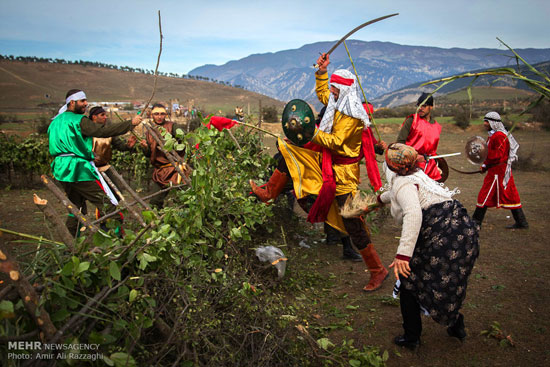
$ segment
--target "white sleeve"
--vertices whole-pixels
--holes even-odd
[[[384,191],[380,196],[380,200],[382,203],[387,204],[391,202],[391,195],[390,191]]]
[[[408,183],[400,187],[394,198],[402,209],[403,215],[403,222],[401,236],[397,251],[397,255],[412,257],[417,239],[422,225],[422,211],[419,200],[417,187],[412,183]]]

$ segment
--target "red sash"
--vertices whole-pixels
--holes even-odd
[[[381,188],[381,180],[380,175],[376,161],[373,142],[374,138],[370,129],[362,130],[362,145],[359,157],[346,157],[333,154],[328,148],[322,148],[322,172],[323,184],[316,200],[309,212],[307,219],[309,223],[323,222],[325,221],[335,196],[336,189],[336,185],[332,164],[345,165],[354,164],[360,161],[364,156],[366,165],[368,177],[376,192]]]

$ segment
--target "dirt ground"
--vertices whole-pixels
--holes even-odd
[[[547,206],[550,199],[550,176],[549,165],[545,159],[550,145],[550,133],[536,129],[524,129],[513,133],[520,144],[520,155],[525,156],[534,155],[533,160],[545,169],[535,171],[513,170],[514,177],[530,227],[528,230],[508,230],[505,226],[514,223],[510,211],[503,209],[488,209],[480,235],[480,255],[469,279],[468,292],[462,311],[464,315],[468,336],[463,343],[447,336],[446,328],[423,316],[422,346],[414,353],[393,345],[393,337],[402,333],[402,321],[398,303],[393,303],[390,298],[395,279],[393,275],[385,281],[381,290],[368,294],[360,290],[368,280],[364,264],[341,261],[341,246],[321,245],[316,254],[320,262],[326,264],[325,271],[336,275],[336,283],[332,290],[332,305],[350,315],[352,332],[335,332],[334,340],[343,336],[354,339],[356,346],[368,345],[377,346],[389,352],[388,366],[537,366],[548,365],[550,350],[547,343],[550,332],[550,321],[547,316],[550,282],[545,271],[550,263],[550,257],[547,251],[550,215]],[[483,178],[481,174],[463,175],[451,171],[446,184],[449,188],[460,188],[459,199],[472,215]],[[397,248],[400,230],[391,217],[385,220],[373,237],[373,242],[384,264],[390,264]],[[487,136],[480,125],[464,131],[449,125],[444,125],[438,153],[442,154],[463,151],[467,138],[474,135]],[[496,320],[504,336],[510,336],[515,346],[500,346],[498,340],[481,335],[482,331],[489,330]],[[475,167],[459,156],[446,159],[450,166],[465,171],[475,171]],[[392,142],[397,133],[397,127],[388,127],[381,130],[383,140]],[[327,316],[326,325],[334,323],[337,318]],[[354,311],[347,310],[348,305],[360,307]]]
[[[423,318],[422,346],[414,353],[394,346],[392,342],[394,336],[402,332],[399,306],[390,299],[394,280],[393,276],[387,279],[380,290],[367,294],[361,290],[368,278],[364,264],[340,260],[341,247],[318,244],[303,250],[308,255],[308,261],[316,261],[322,273],[330,275],[334,283],[325,290],[316,292],[317,306],[313,306],[312,313],[317,315],[311,323],[329,325],[345,320],[353,330],[338,328],[327,335],[334,343],[343,338],[354,339],[356,348],[366,345],[377,346],[389,352],[388,366],[536,366],[549,365],[550,349],[546,343],[550,335],[550,320],[546,315],[550,301],[550,281],[545,271],[550,264],[550,257],[546,247],[550,215],[547,206],[550,201],[550,165],[546,159],[550,145],[550,133],[536,128],[526,128],[513,133],[521,146],[520,156],[530,156],[539,169],[535,171],[514,170],[514,176],[530,227],[528,230],[508,230],[503,227],[514,222],[509,210],[488,210],[480,235],[481,252],[469,281],[468,293],[463,308],[468,336],[463,343],[447,336],[445,328],[427,318]],[[0,189],[0,227],[35,235],[50,235],[41,213],[32,203],[32,192],[47,199],[56,202],[49,192],[41,188],[34,190]],[[373,241],[385,265],[390,264],[395,254],[401,230],[388,217],[373,236]],[[463,175],[451,172],[446,184],[449,188],[459,187],[458,199],[472,214],[483,175]],[[463,152],[465,141],[472,135],[487,136],[481,126],[472,127],[465,132],[450,125],[444,125],[438,153]],[[489,330],[493,322],[499,322],[502,333],[513,341],[514,345],[500,346],[498,340],[481,335],[482,331]],[[477,169],[460,156],[447,159],[449,166],[468,171]],[[383,139],[392,142],[397,134],[397,126],[388,126],[381,129]],[[12,246],[27,246],[11,235],[1,234],[0,242],[10,242]]]

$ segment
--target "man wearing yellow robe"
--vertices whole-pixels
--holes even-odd
[[[343,205],[348,197],[356,192],[359,183],[362,140],[362,131],[371,124],[357,92],[355,76],[347,70],[338,70],[334,72],[329,81],[327,69],[330,62],[328,54],[322,54],[316,62],[320,67],[316,74],[316,91],[319,101],[327,106],[325,113],[311,143],[303,147],[298,147],[280,139],[278,141],[279,149],[284,158],[264,188],[259,188],[251,181],[252,191],[265,203],[277,197],[284,187],[289,177],[292,179],[295,193],[299,200],[311,195],[317,195],[315,202],[309,211],[308,221],[313,222],[325,221],[342,232],[349,234],[354,244],[358,249],[371,274],[369,282],[364,288],[365,292],[378,289],[389,273],[382,264],[375,250],[362,218],[342,218],[339,214],[339,207]]]

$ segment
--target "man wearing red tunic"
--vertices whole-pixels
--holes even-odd
[[[397,142],[411,146],[417,151],[419,155],[428,156],[433,156],[437,155],[437,149],[440,137],[441,129],[441,125],[431,117],[431,113],[433,109],[434,102],[433,97],[426,93],[422,93],[417,102],[420,107],[417,114],[412,114],[408,116],[402,125],[397,138]],[[438,168],[435,160],[430,159],[425,162],[420,162],[416,164],[432,179],[437,180],[441,180],[441,173]]]
[[[511,210],[515,223],[507,228],[512,229],[523,229],[528,228],[528,223],[523,212],[519,194],[516,188],[511,170],[511,165],[517,158],[517,152],[519,145],[511,134],[508,134],[502,123],[500,115],[496,112],[488,112],[484,118],[484,126],[489,132],[489,136],[487,141],[488,149],[488,155],[481,168],[482,172],[487,172],[483,185],[478,195],[476,209],[473,215],[473,219],[481,225],[485,214],[488,207],[505,208]]]

